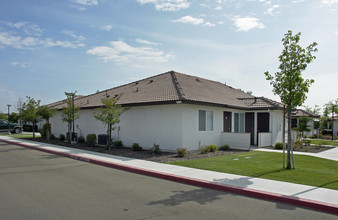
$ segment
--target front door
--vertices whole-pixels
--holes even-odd
[[[250,144],[253,145],[254,145],[254,113],[252,112],[248,113],[245,113],[245,131],[246,133],[250,133],[251,134],[250,137]]]
[[[257,137],[260,132],[270,132],[269,126],[270,124],[270,117],[269,113],[257,113]],[[257,139],[258,141],[258,138]]]
[[[232,113],[230,112],[228,112],[224,111],[223,116],[223,131],[226,132],[231,132],[231,122],[232,116],[231,118]]]

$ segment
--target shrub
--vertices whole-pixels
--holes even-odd
[[[277,142],[274,147],[274,148],[279,150],[283,149],[283,143]]]
[[[113,143],[115,147],[119,148],[122,147],[123,147],[123,142],[121,140],[117,140],[119,141],[116,141]]]
[[[203,154],[207,154],[209,152],[207,146],[201,146],[200,149],[200,153]]]
[[[223,145],[219,147],[219,150],[224,151],[226,151],[230,150],[230,149],[229,145],[225,144],[227,145]]]
[[[54,140],[55,139],[55,135],[53,134],[51,134],[50,137],[51,140]]]
[[[65,141],[65,135],[64,134],[60,134],[59,138],[61,142],[62,141]]]
[[[306,146],[310,146],[311,144],[311,140],[304,140],[304,145]]]
[[[154,154],[159,154],[163,151],[160,149],[160,145],[156,144],[155,143],[151,149]]]
[[[47,136],[47,124],[46,123],[44,124],[43,125],[41,129],[40,133],[43,138],[46,138]],[[49,124],[49,134],[51,134],[51,124]]]
[[[178,155],[178,157],[185,157],[186,156],[188,152],[187,148],[177,148],[176,151]]]
[[[313,134],[312,138],[315,139],[317,138],[317,134]]]
[[[86,141],[89,146],[94,146],[96,143],[96,134],[88,134],[86,137]]]
[[[83,136],[79,136],[81,137],[77,137],[79,138],[77,139],[78,143],[85,143],[85,138]]]
[[[208,152],[216,152],[218,150],[218,146],[214,144],[215,145],[209,145],[206,147]]]
[[[137,143],[133,143],[132,148],[133,151],[141,151],[144,149]]]

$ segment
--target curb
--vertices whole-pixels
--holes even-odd
[[[32,149],[65,157],[94,164],[130,172],[153,177],[177,182],[201,187],[233,193],[265,200],[270,200],[270,201],[287,203],[293,205],[307,208],[330,213],[338,214],[338,205],[330,204],[312,200],[305,199],[273,193],[250,189],[242,188],[234,186],[211,182],[203,180],[170,174],[165,173],[161,172],[144,169],[131,166],[108,162],[96,159],[92,159],[87,157],[66,153],[56,151],[32,146],[28,144],[15,142],[10,140],[0,140],[8,143],[13,144]]]

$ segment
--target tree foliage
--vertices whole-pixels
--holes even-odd
[[[101,100],[102,106],[101,108],[98,108],[96,113],[94,113],[94,118],[101,121],[102,122],[108,127],[107,131],[108,137],[108,143],[109,149],[111,146],[111,135],[112,131],[116,129],[116,126],[113,126],[120,122],[120,118],[121,114],[127,110],[129,109],[125,108],[122,108],[121,105],[117,104],[121,96],[122,95],[120,95],[115,98],[107,99],[103,99]]]
[[[40,117],[38,113],[38,110],[40,106],[40,100],[33,100],[35,99],[28,96],[26,97],[27,101],[23,103],[22,108],[22,115],[23,119],[33,124],[33,138],[35,138],[35,130],[36,124],[40,121]]]
[[[69,140],[68,140],[70,143],[71,131],[73,119],[73,103],[72,96],[70,96],[66,94],[67,98],[66,101],[66,106],[62,111],[62,121],[67,123],[68,126]],[[74,104],[74,121],[78,119],[80,116],[80,106],[75,106]]]
[[[311,130],[309,125],[308,124],[312,119],[309,117],[305,116],[298,118],[298,123],[296,129],[297,131],[301,132],[302,137],[304,136],[304,132],[310,132]]]
[[[12,112],[9,116],[9,122],[15,123],[19,123],[18,122],[20,115],[14,112]]]
[[[47,122],[46,123],[47,128],[50,128],[50,124],[49,122],[50,118],[54,116],[56,112],[56,110],[55,109],[51,109],[51,108],[45,105],[40,107],[39,107],[38,111],[38,115]],[[46,139],[49,140],[50,140],[50,129],[46,129]]]
[[[305,50],[299,44],[301,32],[293,36],[291,29],[284,36],[282,40],[284,47],[280,56],[279,57],[280,64],[279,67],[279,71],[272,75],[267,71],[265,73],[266,79],[270,81],[270,83],[273,87],[273,93],[279,96],[282,103],[286,105],[287,109],[288,121],[288,139],[287,162],[287,168],[291,168],[290,153],[292,144],[291,137],[291,111],[298,106],[301,106],[307,98],[306,94],[307,94],[312,83],[315,81],[311,79],[302,79],[302,73],[307,67],[316,57],[312,55],[313,52],[317,52],[317,43],[315,42],[309,45]]]

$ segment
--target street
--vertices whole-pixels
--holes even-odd
[[[131,219],[289,219],[338,219],[338,216],[296,207],[290,205],[251,198],[234,194],[182,184],[108,168],[66,158],[0,142],[0,207],[1,219]]]

